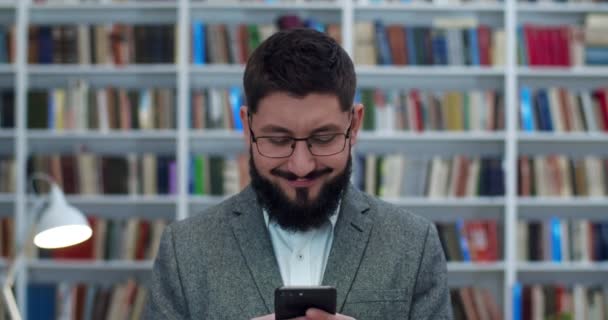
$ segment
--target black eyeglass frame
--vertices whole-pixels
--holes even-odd
[[[275,138],[278,136],[258,136],[257,138],[251,128],[252,126],[252,114],[248,113],[249,130],[251,138],[251,142],[256,144],[256,148],[259,154],[263,156],[268,158],[277,159],[288,158],[292,156],[295,149],[296,143],[299,141],[306,141],[306,144],[309,151],[313,156],[323,157],[328,156],[332,156],[343,152],[346,146],[346,142],[350,139],[351,135],[352,121],[352,116],[349,125],[345,133],[321,134],[325,136],[330,135],[334,135],[334,137],[341,135],[345,137],[343,146],[340,151],[330,154],[318,155],[314,153],[311,149],[313,145],[307,140],[315,136],[320,136],[320,134],[316,134],[303,138],[288,137],[292,140],[291,147],[291,152],[289,155],[277,157],[268,156],[261,152],[257,143],[257,140],[261,138]],[[354,110],[350,113],[354,115]]]

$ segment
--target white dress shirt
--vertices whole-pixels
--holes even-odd
[[[263,210],[265,222],[270,234],[271,239],[283,282],[284,286],[313,286],[321,284],[332,244],[334,233],[334,228],[337,220],[339,209],[339,205],[336,211],[321,227],[304,232],[299,232],[289,231],[282,228],[274,221],[270,221],[266,210]]]

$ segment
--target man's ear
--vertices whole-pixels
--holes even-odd
[[[245,143],[247,146],[251,138],[250,136],[250,132],[248,114],[248,108],[246,105],[242,105],[240,109],[239,115],[243,126],[243,136],[245,140]]]
[[[359,131],[362,127],[364,116],[364,109],[363,105],[359,103],[354,105],[353,110],[351,133],[350,144],[353,145],[357,142],[358,135]]]

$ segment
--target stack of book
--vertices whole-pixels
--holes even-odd
[[[191,59],[192,63],[199,65],[210,64],[245,64],[249,56],[260,43],[279,30],[293,28],[312,28],[321,32],[325,32],[340,43],[341,41],[341,29],[339,24],[324,24],[313,18],[309,18],[305,19],[295,15],[284,15],[278,17],[274,23],[260,24],[208,24],[201,20],[194,21],[192,25],[192,46]]]
[[[98,155],[85,151],[73,154],[32,155],[27,162],[28,174],[35,172],[41,172],[49,174],[58,185],[63,189],[66,194],[73,194],[96,195],[103,194],[126,195],[150,195],[177,194],[177,175],[175,159],[173,155],[158,155],[149,153],[120,155]],[[41,192],[45,192],[43,183]]]
[[[365,65],[402,65],[415,66],[442,65],[497,66],[504,65],[505,30],[492,30],[490,26],[479,23],[476,18],[461,18],[441,17],[433,19],[431,25],[409,25],[395,24],[385,25],[381,20],[371,21],[359,21],[355,23],[355,37],[354,58],[356,64]]]
[[[459,288],[454,288],[450,290],[451,299],[453,314],[455,320],[472,320],[477,319],[498,320],[502,320],[502,314],[498,305],[489,289],[480,287],[463,287]]]
[[[523,86],[520,90],[520,129],[526,131],[576,132],[608,132],[608,94],[606,89],[600,88],[593,90],[575,90],[553,87],[545,89],[533,89]]]
[[[521,307],[521,314],[515,314],[514,319],[569,319],[604,320],[608,315],[608,287],[594,286],[586,286],[579,284],[572,286],[554,285],[542,285],[533,284],[524,286],[520,296],[516,297],[517,302]]]
[[[241,106],[245,104],[242,91],[238,86],[227,89],[210,88],[206,89],[197,89],[192,92],[190,124],[190,129],[217,129],[242,130],[242,123],[239,115]]]
[[[176,99],[174,90],[167,88],[153,88],[131,89],[109,87],[103,88],[91,88],[86,81],[79,80],[72,82],[68,88],[55,88],[44,90],[33,90],[28,93],[28,129],[52,129],[58,131],[87,131],[91,130],[103,132],[114,130],[128,131],[133,130],[176,129],[176,110],[175,103]]]
[[[455,197],[500,196],[504,194],[504,175],[501,158],[483,158],[460,155],[449,158],[445,158],[437,156],[429,157],[406,157],[402,155],[388,155],[384,156],[372,155],[356,156],[357,163],[355,167],[354,176],[355,185],[371,194],[386,198],[420,196],[434,198]]]
[[[460,218],[457,222],[451,223],[436,222],[436,226],[438,231],[444,252],[448,261],[453,262],[470,262],[479,263],[496,262],[500,260],[502,256],[502,247],[498,240],[502,238],[502,231],[499,227],[498,222],[494,220],[469,220],[465,221]]]
[[[123,283],[115,284],[96,284],[74,283],[42,284],[34,283],[27,286],[27,306],[28,318],[33,319],[126,319],[137,320],[142,319],[143,310],[147,297],[147,289],[142,285],[135,282],[135,280],[130,279]]]
[[[205,155],[194,155],[191,157],[189,187],[190,194],[197,195],[230,195],[235,194],[242,190],[249,182],[248,163],[248,156],[241,155],[236,157],[225,157]]]
[[[438,92],[422,91],[417,89],[405,90],[362,89],[357,92],[356,101],[363,104],[365,111],[363,130],[420,132],[427,131],[495,131],[504,129],[504,102],[503,95],[499,92],[491,90],[448,91]]]
[[[175,51],[176,27],[172,25],[131,25],[123,24],[89,25],[81,24],[79,25],[32,25],[29,29],[28,62],[34,64],[97,64],[110,65],[143,64],[176,63]]]
[[[608,195],[608,159],[603,159],[597,156],[587,156],[575,158],[571,158],[561,155],[540,155],[536,156],[520,156],[518,162],[518,194],[521,196],[535,196],[570,197],[574,196],[583,197],[603,197]]]

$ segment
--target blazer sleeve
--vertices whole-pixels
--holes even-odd
[[[188,308],[182,286],[182,280],[178,263],[176,258],[173,233],[171,226],[167,226],[162,236],[157,256],[155,260],[151,279],[148,288],[148,297],[144,311],[144,319],[189,319]]]
[[[453,319],[450,298],[449,289],[447,285],[447,267],[444,253],[439,238],[437,231],[434,225],[430,224],[428,229],[420,265],[418,270],[410,314],[409,319],[431,319],[436,320]]]

